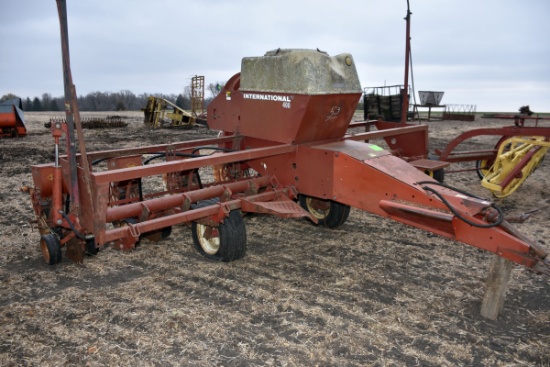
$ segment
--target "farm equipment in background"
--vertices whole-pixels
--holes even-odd
[[[480,168],[478,172],[483,171],[482,186],[490,189],[495,196],[501,198],[509,195],[519,188],[519,187],[539,165],[544,158],[550,146],[549,137],[531,137],[527,138],[519,137],[513,137],[505,140],[500,144],[498,151],[490,168]]]
[[[419,91],[420,104],[413,104],[413,116],[420,116],[419,112],[419,108],[427,108],[428,110],[427,121],[430,121],[432,118],[432,109],[439,108],[446,109],[446,106],[440,104],[444,94],[444,92],[440,91]],[[443,120],[443,114],[442,114],[436,118]]]
[[[4,101],[0,103],[0,137],[23,137],[27,135],[27,131],[25,126],[23,108],[22,102],[20,98],[15,98]]]
[[[204,118],[197,116],[182,109],[173,103],[165,99],[152,96],[148,98],[146,106],[142,110],[144,113],[144,123],[152,128],[167,127],[191,127],[195,125],[200,125],[207,126],[206,120]]]
[[[92,129],[96,129],[119,128],[126,127],[128,124],[124,122],[122,116],[108,116],[105,118],[97,117],[93,117],[82,119],[81,124],[83,128]],[[61,124],[66,124],[67,122],[65,118],[56,118],[54,117],[44,124],[45,127],[51,129],[52,125]]]
[[[196,117],[203,119],[205,118],[206,114],[205,108],[204,93],[205,88],[204,83],[204,76],[199,76],[195,75],[191,80],[191,114]]]
[[[498,114],[484,115],[484,117],[514,120],[514,125],[495,128],[488,128],[474,129],[461,134],[455,138],[442,150],[435,149],[435,154],[439,160],[451,163],[466,162],[470,161],[475,162],[475,169],[482,181],[482,185],[490,190],[495,197],[503,198],[515,192],[520,186],[538,166],[545,156],[550,146],[550,126],[539,126],[539,122],[550,119],[538,116],[532,116],[524,109],[525,113],[512,115]],[[498,137],[498,141],[492,149],[473,151],[454,151],[464,141],[481,136],[491,136]],[[526,126],[526,121],[534,121],[534,126]]]
[[[445,107],[442,118],[443,120],[464,121],[475,121],[476,114],[476,110],[477,106],[476,105],[454,104],[446,104]]]
[[[423,143],[406,138],[384,137],[385,142],[392,154],[398,156],[442,183],[446,174],[451,173],[469,171],[476,171],[483,186],[489,189],[495,197],[500,198],[508,196],[517,190],[521,185],[538,166],[545,156],[550,146],[550,126],[539,126],[539,121],[550,120],[550,118],[533,115],[528,106],[524,106],[519,109],[520,114],[486,114],[481,117],[514,120],[514,126],[474,129],[461,134],[449,142],[444,149],[437,149],[432,153],[421,155],[414,146],[423,146]],[[379,130],[402,128],[412,129],[415,125],[405,122],[389,122],[378,119],[351,123],[349,128],[356,128],[364,126],[367,132],[373,127]],[[493,148],[481,150],[455,151],[458,146],[467,140],[483,136],[493,136],[499,139]],[[453,114],[458,120],[467,121],[472,119],[475,106],[465,106],[466,110]],[[446,170],[452,163],[473,161],[475,166],[470,169]],[[440,92],[439,99],[435,98],[428,105],[443,107],[438,105],[443,92]],[[399,101],[399,95],[395,93],[391,96],[395,101]],[[526,121],[534,122],[534,126],[526,126]]]
[[[393,86],[375,87],[370,87],[364,88],[363,100],[364,104],[364,121],[368,120],[381,119],[385,121],[396,122],[401,122],[401,111],[403,107],[403,85],[391,85]],[[410,94],[410,89],[408,93]]]

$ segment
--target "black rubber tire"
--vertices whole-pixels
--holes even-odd
[[[303,195],[299,195],[299,200],[300,206],[318,219],[317,225],[321,225],[330,228],[336,228],[345,223],[349,216],[350,212],[350,206],[329,200],[323,200]]]
[[[46,234],[41,237],[40,243],[43,256],[46,263],[50,265],[54,265],[60,262],[62,258],[62,254],[61,249],[60,242],[59,238],[55,235],[50,233],[51,234]]]
[[[476,172],[480,180],[483,180],[485,176],[483,172],[483,168],[482,165],[484,161],[486,163],[484,164],[490,167],[491,167],[493,163],[492,161],[484,160],[478,160],[475,162]]]
[[[441,183],[445,182],[444,181],[445,176],[445,172],[444,169],[440,169],[433,171],[433,178],[437,181]]]
[[[439,170],[431,171],[424,171],[426,172],[424,173],[433,178],[437,181],[441,183],[445,182],[444,181],[445,173],[444,169],[437,169]]]
[[[172,226],[168,226],[170,227],[165,227],[160,230],[162,239],[166,239],[171,235],[172,231]]]
[[[444,168],[442,168],[434,171],[430,171],[425,173],[429,175],[429,176],[433,178],[440,183],[444,183],[445,173]],[[427,157],[431,160],[439,160],[439,156],[429,153]]]
[[[227,262],[235,261],[244,257],[246,253],[246,246],[247,242],[245,224],[240,210],[232,210],[222,223],[217,227],[211,227],[194,222],[192,224],[192,233],[194,246],[200,254],[206,258],[213,260]],[[197,204],[196,209],[215,204],[218,200],[206,200]],[[208,232],[213,236],[209,240],[204,235]]]

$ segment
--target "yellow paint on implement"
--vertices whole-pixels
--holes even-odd
[[[487,172],[482,181],[482,186],[491,190],[494,196],[501,198],[505,197],[516,191],[527,178],[537,167],[545,156],[550,146],[550,142],[546,141],[544,137],[514,137],[504,141],[500,146],[494,164]],[[528,154],[532,154],[528,161],[508,184],[503,187],[506,179]]]

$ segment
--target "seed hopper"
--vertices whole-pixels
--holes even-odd
[[[223,261],[239,260],[246,252],[245,213],[261,213],[287,218],[307,218],[317,225],[332,228],[341,226],[349,216],[351,206],[495,253],[501,257],[528,267],[548,266],[547,253],[505,221],[502,212],[490,202],[442,185],[403,159],[365,140],[383,137],[403,146],[407,157],[425,157],[427,152],[427,125],[404,126],[350,135],[347,131],[362,93],[353,57],[349,54],[333,56],[318,50],[273,50],[260,57],[245,57],[242,61],[241,71],[230,78],[221,92],[207,108],[208,127],[222,132],[219,137],[178,143],[106,151],[86,152],[69,65],[64,1],[58,0],[63,46],[67,123],[54,123],[51,128],[57,150],[54,163],[32,166],[33,185],[24,188],[30,195],[41,236],[41,248],[46,262],[53,265],[59,262],[63,252],[74,261],[82,262],[85,253],[93,255],[106,246],[131,251],[141,239],[161,240],[169,235],[173,226],[187,223],[192,225],[193,242],[198,251],[207,258]],[[67,155],[59,155],[59,144],[67,144]],[[76,152],[76,139],[80,150]]]

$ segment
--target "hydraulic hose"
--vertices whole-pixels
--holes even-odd
[[[498,213],[498,217],[493,223],[485,224],[480,224],[472,221],[468,219],[461,214],[446,200],[444,196],[440,194],[437,190],[427,186],[423,186],[422,189],[431,192],[439,198],[457,218],[470,225],[479,228],[491,228],[496,227],[502,224],[504,220],[504,214],[501,208],[498,207],[491,203],[491,207],[495,209]],[[422,181],[417,183],[423,185],[430,184],[444,187],[467,196],[478,199],[485,200],[475,196],[462,190],[437,182],[429,181]]]
[[[77,230],[67,214],[64,211],[60,210],[59,212],[64,218],[67,222],[70,228],[75,234],[78,238],[85,241],[87,240],[85,235],[82,234]]]

